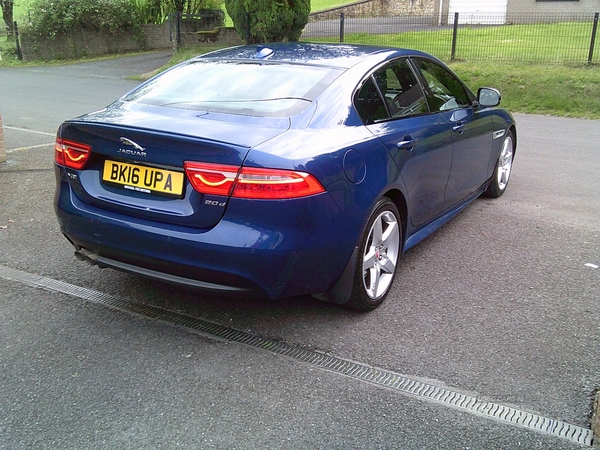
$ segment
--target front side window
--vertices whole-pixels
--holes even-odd
[[[469,106],[470,104],[469,97],[463,86],[458,79],[443,67],[431,61],[418,59],[414,60],[428,86],[425,86],[429,105],[432,111],[442,111]]]

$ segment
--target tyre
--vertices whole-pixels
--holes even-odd
[[[402,233],[400,215],[396,206],[390,199],[384,198],[376,204],[364,230],[359,246],[359,256],[356,267],[351,296],[347,306],[360,311],[371,311],[383,303],[393,283],[397,265],[401,251]]]
[[[505,191],[508,185],[511,173],[514,154],[514,138],[512,132],[508,131],[505,137],[499,157],[489,185],[484,194],[486,197],[496,198],[501,196]]]

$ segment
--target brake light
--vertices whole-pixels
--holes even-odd
[[[57,138],[55,145],[55,162],[60,165],[79,170],[84,167],[91,153],[91,145],[80,143],[73,141]]]
[[[233,194],[234,197],[264,199],[273,199],[296,198],[308,196],[324,192],[324,188],[314,176],[304,172],[281,170],[249,168],[243,168],[236,184]]]
[[[200,193],[251,199],[287,199],[305,197],[326,191],[315,177],[304,172],[275,169],[255,168],[241,168],[234,166],[202,163],[186,162],[185,169],[192,186]]]
[[[239,167],[224,165],[185,162],[184,166],[187,176],[195,190],[201,193],[222,196],[228,196],[230,195],[239,171]]]

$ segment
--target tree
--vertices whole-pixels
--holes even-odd
[[[247,35],[247,15],[248,15],[250,43],[286,41],[298,41],[304,27],[308,21],[310,10],[310,0],[225,0],[226,9],[241,37],[245,39]]]
[[[7,35],[8,39],[12,39],[14,34],[14,27],[13,22],[14,24],[13,14],[14,4],[14,0],[0,0],[0,4],[2,11],[3,19],[6,25]]]
[[[177,12],[188,14],[196,14],[200,11],[205,10],[217,10],[221,8],[223,1],[221,0],[173,0],[174,9]]]
[[[186,3],[185,0],[174,0],[175,11],[178,12],[182,13],[183,12],[185,3]]]
[[[143,19],[144,23],[151,23],[160,24],[172,13],[188,14],[192,15],[201,13],[208,10],[222,12],[223,0],[133,0],[140,14]]]

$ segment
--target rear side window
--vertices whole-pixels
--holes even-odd
[[[385,120],[389,118],[388,112],[379,90],[375,84],[373,78],[369,77],[358,92],[355,99],[355,106],[361,118],[365,124],[371,124],[380,121]]]
[[[361,117],[366,124],[372,123],[383,120],[406,117],[429,112],[429,108],[422,89],[407,61],[403,59],[389,63],[376,71],[362,86],[355,98],[355,106]]]

